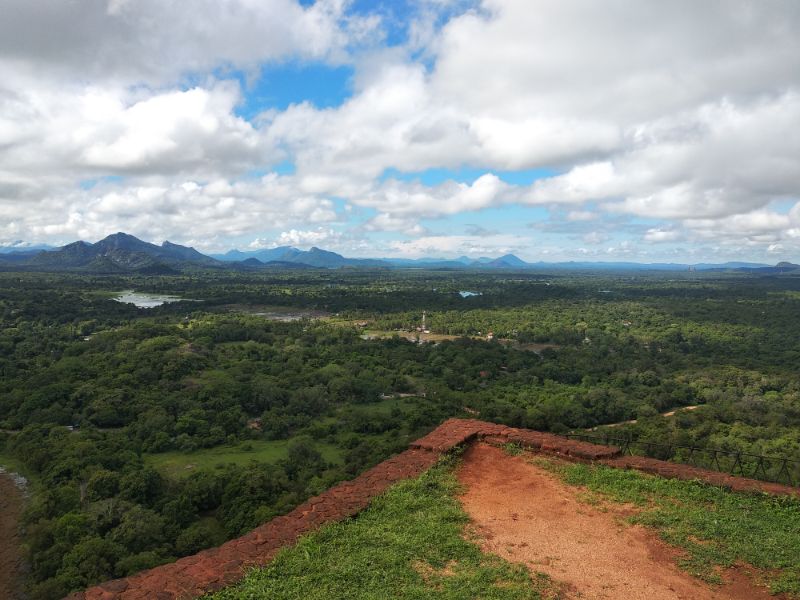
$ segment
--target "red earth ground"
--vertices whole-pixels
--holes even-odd
[[[22,495],[9,475],[0,473],[0,599],[12,599],[20,597],[19,585],[22,568],[22,562],[18,525],[22,510]]]
[[[532,571],[545,573],[563,587],[563,597],[585,600],[744,600],[775,599],[765,587],[758,586],[740,570],[732,569],[723,574],[725,585],[714,586],[697,579],[679,569],[675,561],[680,552],[660,541],[653,532],[640,526],[628,524],[625,519],[632,514],[632,508],[616,504],[591,505],[578,499],[582,490],[563,483],[547,471],[530,463],[525,455],[511,456],[499,448],[478,442],[468,449],[458,473],[464,491],[461,500],[475,527],[483,549],[511,561],[526,564]]]

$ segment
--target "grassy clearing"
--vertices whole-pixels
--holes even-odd
[[[478,546],[462,537],[468,518],[454,497],[458,485],[449,465],[435,467],[417,479],[401,482],[373,502],[370,508],[352,520],[331,524],[301,540],[297,546],[283,550],[267,567],[253,571],[239,584],[211,596],[209,600],[284,599],[418,599],[425,598],[455,600],[463,599],[510,600],[554,598],[553,586],[544,575],[532,578],[524,567],[510,564],[496,556],[482,553]]]
[[[14,458],[10,455],[0,451],[0,466],[4,467],[7,471],[12,472],[16,472],[24,474],[24,465],[18,460]]]
[[[26,466],[20,461],[4,451],[0,449],[0,466],[4,468],[8,472],[15,472],[27,478],[32,484],[36,478]]]
[[[370,415],[389,415],[393,409],[409,409],[413,408],[420,402],[421,398],[416,396],[410,396],[406,397],[395,397],[385,398],[379,401],[364,404],[353,405],[347,408],[355,412]]]
[[[712,582],[720,582],[719,570],[741,562],[748,563],[760,570],[773,593],[785,592],[800,599],[800,500],[766,495],[737,493],[705,484],[651,476],[636,472],[605,467],[558,463],[539,458],[534,462],[557,473],[569,484],[587,488],[590,499],[598,495],[604,500],[637,505],[641,510],[629,520],[655,529],[666,542],[685,550],[686,556],[680,561],[682,567],[692,574]]]
[[[145,463],[159,470],[165,477],[176,479],[188,476],[192,473],[201,470],[219,469],[231,464],[245,465],[252,461],[267,463],[275,462],[287,455],[288,440],[278,440],[272,441],[255,440],[243,442],[234,446],[226,445],[189,452],[175,451],[145,455]],[[314,445],[326,461],[339,464],[342,460],[342,451],[332,444],[318,443]]]

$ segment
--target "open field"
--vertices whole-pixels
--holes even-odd
[[[202,470],[221,469],[230,464],[245,465],[252,461],[264,463],[271,463],[286,457],[289,440],[280,440],[270,441],[254,440],[243,442],[234,446],[227,445],[187,452],[175,451],[145,455],[145,462],[169,478],[176,479],[188,476],[194,472]],[[333,445],[322,443],[314,445],[327,462],[340,463],[342,459],[341,451]]]
[[[413,408],[417,403],[426,401],[423,397],[415,394],[399,394],[389,397],[385,397],[378,401],[364,404],[360,404],[350,408],[351,411],[372,415],[387,415],[395,408],[400,409]]]
[[[435,343],[445,341],[453,341],[467,336],[417,332],[405,331],[369,330],[364,330],[361,337],[368,340],[375,339],[387,339],[395,336],[412,341],[419,341],[425,343]],[[486,339],[473,336],[472,339]]]
[[[326,319],[330,317],[330,313],[321,310],[301,309],[286,306],[264,305],[232,304],[221,307],[227,312],[262,317],[269,320],[282,321],[294,321],[306,318],[311,319]]]

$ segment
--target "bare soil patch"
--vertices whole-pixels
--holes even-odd
[[[23,499],[21,493],[9,475],[0,472],[0,598],[7,599],[21,598],[21,580],[23,565],[18,527],[23,507]]]
[[[722,574],[727,584],[714,587],[680,570],[675,562],[678,551],[660,541],[652,531],[624,522],[632,508],[611,504],[592,505],[580,501],[580,490],[563,483],[550,473],[530,463],[522,456],[511,457],[501,449],[485,444],[473,444],[466,453],[457,477],[466,488],[460,500],[474,523],[484,549],[511,561],[525,564],[533,571],[545,573],[564,585],[566,598],[586,600],[755,600],[772,598],[767,589],[756,585],[739,568]]]

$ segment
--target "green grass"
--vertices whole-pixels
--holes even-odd
[[[144,457],[146,464],[155,468],[170,479],[179,479],[201,470],[210,470],[232,464],[245,465],[252,461],[267,463],[275,462],[287,455],[288,440],[265,441],[261,440],[244,441],[236,445],[226,445],[189,452],[174,451],[154,454],[149,454]],[[336,463],[342,462],[342,452],[337,446],[318,442],[315,446],[326,461]]]
[[[24,468],[21,462],[11,456],[0,451],[0,466],[3,466],[7,471],[14,472],[22,472]]]
[[[453,496],[459,487],[449,465],[440,464],[416,479],[398,483],[385,494],[375,499],[370,508],[352,520],[330,524],[301,540],[296,546],[282,550],[267,567],[254,570],[239,584],[210,596],[210,600],[289,599],[374,599],[513,600],[554,598],[552,584],[544,575],[533,578],[523,566],[509,564],[497,556],[482,553],[478,546],[463,536],[469,519]]]
[[[348,409],[354,412],[370,415],[387,415],[391,413],[392,409],[396,408],[403,409],[412,408],[418,404],[421,398],[414,396],[410,397],[398,398],[386,398],[379,401],[365,404],[351,405]]]
[[[512,442],[510,442],[503,445],[503,450],[508,454],[512,456],[518,456],[524,452],[524,448],[520,444]]]
[[[640,511],[630,520],[655,529],[666,542],[685,550],[685,557],[680,562],[682,567],[692,574],[712,582],[720,581],[718,571],[742,561],[758,568],[774,593],[785,592],[794,597],[800,597],[800,500],[763,494],[738,493],[702,483],[657,477],[631,471],[579,464],[559,464],[539,459],[534,462],[557,473],[569,484],[583,487],[607,500],[638,505]]]
[[[15,472],[20,474],[27,478],[31,482],[34,478],[29,469],[20,461],[4,451],[0,449],[0,466],[4,467],[7,472]]]

